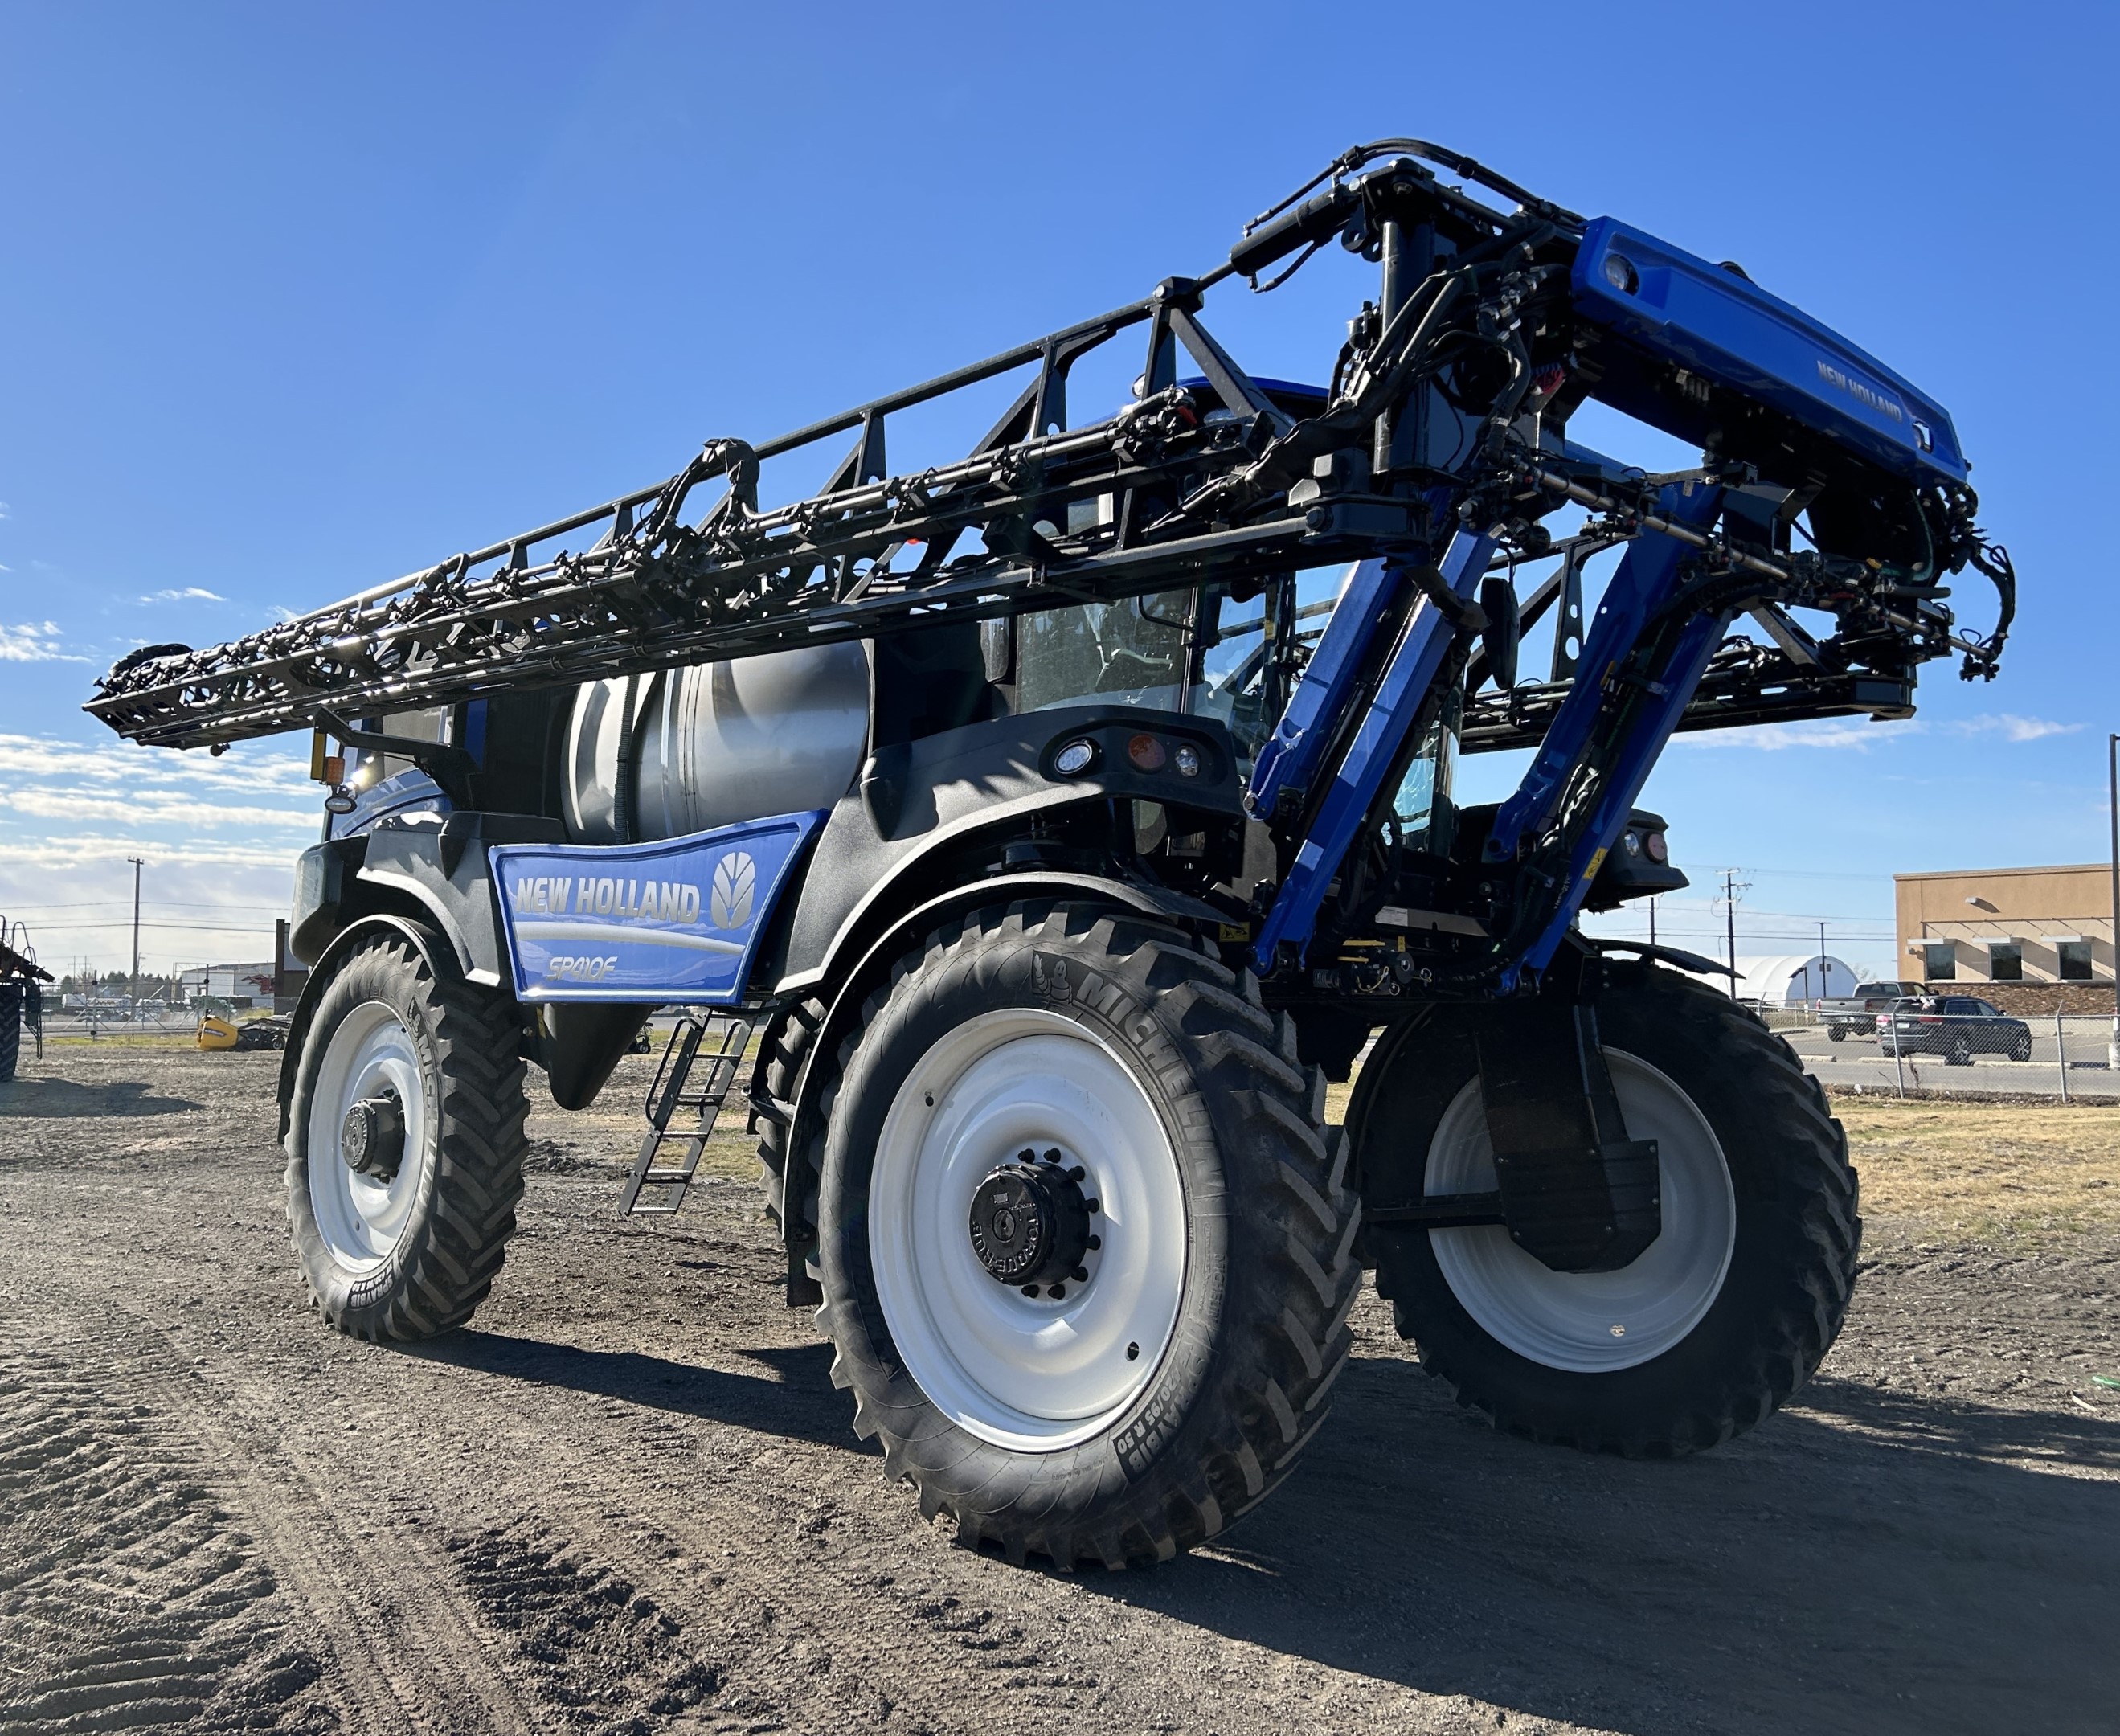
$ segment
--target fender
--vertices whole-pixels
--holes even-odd
[[[824,980],[839,983],[796,1085],[793,1103],[770,1103],[765,1110],[788,1124],[788,1161],[791,1167],[806,1161],[823,1076],[816,1063],[820,1056],[834,1054],[853,1027],[867,995],[918,937],[947,919],[992,905],[1043,896],[1069,901],[1113,905],[1197,931],[1214,931],[1229,918],[1202,900],[1166,889],[1092,875],[1056,871],[1037,871],[998,876],[937,896],[904,914],[865,947],[849,970],[839,968],[855,947],[847,944],[826,961]],[[792,1239],[788,1243],[788,1299],[789,1306],[814,1305],[822,1296],[807,1268],[808,1247]],[[754,1073],[752,1096],[763,1098],[763,1073]],[[801,1186],[801,1181],[791,1176],[787,1185]]]
[[[278,1138],[283,1147],[290,1129],[292,1095],[309,1023],[336,964],[366,936],[382,930],[400,935],[411,944],[429,970],[439,976],[446,970],[462,975],[454,952],[443,938],[425,924],[393,913],[376,913],[361,916],[337,933],[313,963],[292,1012],[278,1080]]]

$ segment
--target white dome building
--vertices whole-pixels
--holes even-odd
[[[1738,956],[1739,975],[1732,988],[1736,999],[1769,1007],[1796,1007],[1820,999],[1852,996],[1860,979],[1848,964],[1829,954]],[[1719,972],[1707,980],[1720,986],[1729,984],[1732,980]]]

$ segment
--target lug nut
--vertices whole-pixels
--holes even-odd
[[[1077,1266],[1069,1275],[1073,1280],[1078,1282],[1086,1282],[1088,1274],[1086,1268]]]
[[[1092,1235],[1088,1239],[1086,1245],[1089,1250],[1095,1251],[1101,1249],[1101,1240],[1100,1237]]]
[[[1057,1282],[1049,1286],[1047,1293],[1050,1298],[1056,1301],[1064,1299],[1066,1292],[1064,1284]]]
[[[1097,1213],[1100,1209],[1100,1204],[1098,1199],[1092,1198],[1086,1201],[1086,1209],[1091,1213]]]
[[[1086,1172],[1083,1166],[1078,1165],[1070,1168],[1067,1173],[1069,1179],[1078,1183],[1085,1179]]]
[[[1044,1152],[1043,1161],[1049,1164],[1058,1164],[1062,1160],[1062,1154],[1059,1149],[1053,1148]]]

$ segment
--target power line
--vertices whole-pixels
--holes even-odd
[[[146,907],[253,912],[277,916],[284,905],[254,906],[230,905],[214,901],[146,900]],[[7,908],[12,910],[35,911],[105,908],[128,908],[127,901],[120,899],[24,905],[7,904]]]

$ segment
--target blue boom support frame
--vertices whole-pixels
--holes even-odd
[[[1282,942],[1292,942],[1300,953],[1313,935],[1318,911],[1348,848],[1364,826],[1421,706],[1430,693],[1455,631],[1431,599],[1423,598],[1411,617],[1293,864],[1257,938],[1253,961],[1261,970],[1270,970]],[[1467,598],[1476,589],[1497,544],[1487,535],[1462,531],[1456,534],[1438,566],[1456,594]],[[1340,703],[1330,710],[1308,707],[1304,715],[1331,720],[1354,696],[1351,669],[1360,668],[1362,651],[1380,626],[1378,611],[1360,616],[1350,637],[1358,636],[1319,677],[1319,688],[1336,691]],[[1323,730],[1313,726],[1303,738],[1321,753]],[[1262,763],[1260,771],[1273,780],[1285,775]],[[1258,774],[1254,774],[1254,803],[1262,807]],[[1308,668],[1298,692],[1310,683]]]

